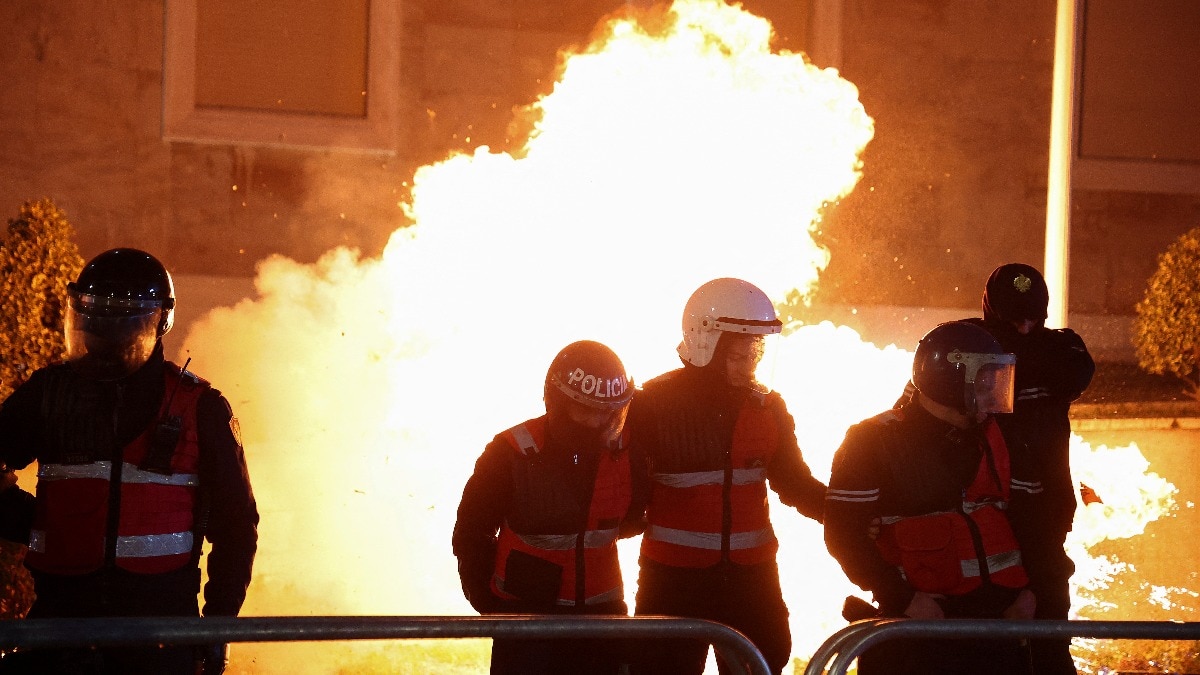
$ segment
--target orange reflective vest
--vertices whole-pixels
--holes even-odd
[[[1011,469],[1007,447],[995,421],[990,419],[984,429],[987,443],[974,480],[963,493],[961,506],[956,510],[911,517],[884,516],[876,543],[885,561],[897,566],[909,584],[917,591],[955,596],[966,594],[987,582],[1002,587],[1021,588],[1029,584],[1019,546],[1005,513],[1010,495]]]
[[[578,530],[569,532],[516,532],[506,519],[499,532],[492,587],[499,597],[537,602],[542,601],[561,606],[593,605],[621,600],[624,593],[616,546],[619,536],[619,525],[630,506],[632,498],[631,468],[628,452],[607,453],[599,462],[585,519],[581,517]],[[545,417],[514,426],[503,434],[521,460],[535,460],[545,441]],[[539,508],[579,508],[577,503],[556,505],[539,505]],[[532,586],[541,590],[528,592]]]
[[[169,363],[165,366],[166,388],[159,419],[177,419],[180,429],[175,447],[169,458],[169,474],[142,468],[159,425],[153,425],[122,449],[120,464],[107,460],[78,464],[45,463],[39,465],[35,515],[26,562],[31,569],[52,574],[79,575],[100,570],[109,554],[118,568],[145,574],[163,573],[181,568],[192,559],[194,544],[193,524],[195,513],[199,451],[196,417],[197,402],[209,384]],[[115,542],[107,535],[110,493],[115,483],[119,486],[119,517]]]
[[[767,407],[755,404],[753,399],[741,409],[733,431],[732,446],[723,467],[701,471],[677,473],[655,473],[641,552],[647,558],[668,566],[698,568],[708,567],[727,559],[737,564],[750,565],[773,561],[779,545],[769,519],[767,483],[767,468],[777,448],[778,422]]]

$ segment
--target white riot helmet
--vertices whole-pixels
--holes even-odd
[[[683,339],[677,350],[683,361],[699,367],[707,366],[712,359],[721,333],[726,332],[753,335],[780,334],[782,326],[772,302],[762,290],[750,283],[737,278],[718,278],[703,284],[690,297],[685,306],[682,322]]]

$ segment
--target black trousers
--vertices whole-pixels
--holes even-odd
[[[956,639],[934,640],[901,639],[886,641],[870,649],[859,658],[858,675],[1028,675],[1030,671],[1028,650],[1016,640],[960,640]]]
[[[1012,639],[1005,640],[985,639],[900,639],[885,641],[871,648],[859,658],[858,675],[1028,675],[1032,673],[1028,645],[1023,641]],[[1018,590],[991,586],[985,586],[965,596],[950,596],[939,601],[947,619],[966,618],[999,618],[1017,595]]]
[[[628,647],[624,641],[605,639],[494,639],[491,650],[490,675],[618,675],[629,660]],[[627,607],[624,600],[577,609],[557,608],[549,609],[530,606],[514,606],[510,611],[518,613],[617,616],[627,616]]]
[[[166,616],[198,616],[199,569],[194,567],[186,567],[180,570],[162,574],[148,575],[135,574],[118,569],[77,576],[34,574],[36,598],[27,618],[76,618]],[[196,649],[191,646],[152,646],[144,648],[48,649],[14,652],[0,661],[0,673],[25,675],[194,675],[196,668]]]
[[[1060,556],[1049,563],[1047,577],[1031,587],[1037,598],[1035,619],[1068,620],[1071,602],[1070,579],[1075,569],[1074,564],[1063,551]],[[1049,640],[1030,640],[1030,649],[1034,675],[1077,675],[1077,670],[1070,652],[1071,639]]]
[[[729,626],[744,634],[762,653],[773,673],[780,674],[791,659],[791,640],[788,610],[782,596],[777,566],[774,562],[751,566],[724,564],[702,569],[670,567],[642,558],[634,615],[664,615],[715,621]],[[694,640],[665,640],[660,642],[646,643],[633,663],[633,671],[639,675],[698,675],[703,672],[708,652],[707,642]],[[726,664],[718,657],[718,668],[722,674],[746,672],[737,665]]]

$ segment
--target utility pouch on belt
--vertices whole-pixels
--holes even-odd
[[[893,535],[899,558],[898,563],[909,583],[914,589],[929,593],[945,593],[957,588],[963,580],[962,568],[953,539],[955,520],[961,517],[956,514],[942,513],[903,519],[894,525]]]
[[[512,550],[505,561],[504,590],[522,600],[540,604],[555,605],[557,600],[563,573],[562,567],[554,563],[518,550]]]

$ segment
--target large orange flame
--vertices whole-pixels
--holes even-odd
[[[535,122],[521,151],[510,155],[482,148],[418,170],[407,210],[414,224],[395,232],[381,259],[361,259],[354,251],[335,249],[310,266],[276,256],[259,265],[256,299],[213,311],[195,326],[183,346],[198,371],[224,389],[239,414],[263,518],[259,559],[245,614],[471,614],[460,593],[449,541],[459,494],[479,452],[495,432],[541,412],[541,381],[551,356],[571,339],[594,338],[613,346],[640,381],[675,366],[680,314],[688,293],[707,279],[730,275],[752,280],[775,298],[811,289],[828,256],[809,236],[824,206],[848,194],[859,178],[859,156],[874,130],[852,84],[795,53],[771,51],[769,23],[718,0],[679,0],[649,28],[631,17],[612,20],[595,43],[567,59],[555,89],[530,107]],[[892,405],[908,377],[911,353],[864,343],[852,330],[829,323],[792,328],[781,341],[773,381],[791,404],[807,459],[819,476],[827,477],[832,454],[848,425]],[[797,655],[806,656],[843,623],[837,612],[851,587],[824,549],[818,525],[774,504]],[[238,645],[234,664],[245,672],[299,672],[371,669],[373,647]],[[629,583],[636,578],[635,540],[623,548]],[[479,671],[447,655],[437,670]]]

